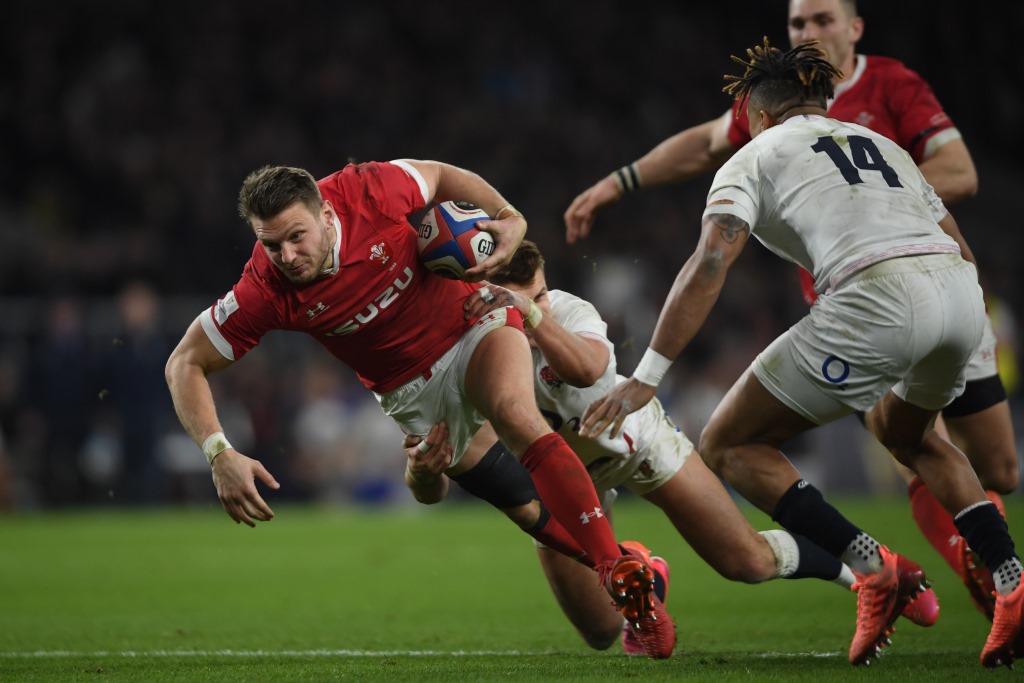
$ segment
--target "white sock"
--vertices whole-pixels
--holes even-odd
[[[1012,557],[1001,564],[993,573],[993,578],[997,592],[1001,595],[1007,595],[1017,588],[1021,582],[1023,567],[1020,559],[1016,557]]]
[[[851,589],[856,580],[856,578],[849,566],[843,564],[840,573],[832,582],[837,584],[847,589]]]
[[[776,573],[774,578],[784,578],[793,575],[799,566],[799,549],[795,539],[786,531],[777,529],[758,532],[761,536],[765,538],[776,560]]]
[[[871,574],[879,572],[882,568],[883,561],[879,551],[879,545],[877,541],[864,532],[860,532],[839,558],[855,572],[862,574]]]

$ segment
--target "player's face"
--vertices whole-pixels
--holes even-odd
[[[302,202],[295,202],[275,216],[265,221],[255,218],[252,222],[257,238],[274,264],[294,283],[300,284],[309,283],[332,265],[333,247],[335,234],[333,209],[327,201],[315,215]]]
[[[829,61],[843,71],[846,77],[850,76],[854,67],[855,47],[863,32],[863,22],[861,18],[849,16],[843,3],[838,0],[790,0],[788,29],[791,46],[796,46],[814,40],[820,41],[819,47],[826,51]]]
[[[538,270],[532,282],[525,286],[521,286],[512,284],[505,285],[507,289],[524,297],[535,303],[542,311],[546,315],[551,315],[551,308],[545,276],[542,270]],[[531,346],[535,347],[537,345],[529,334],[529,330],[527,328],[527,334]]]

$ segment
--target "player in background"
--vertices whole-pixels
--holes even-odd
[[[866,411],[866,425],[895,458],[922,478],[953,518],[957,528],[993,574],[998,595],[993,623],[980,660],[986,668],[1011,663],[1020,652],[1024,586],[1021,582],[1022,566],[1002,515],[986,495],[966,456],[932,428],[940,410],[963,391],[966,366],[982,339],[985,322],[984,303],[975,267],[959,255],[964,245],[956,223],[908,154],[891,140],[855,124],[845,124],[827,117],[826,100],[833,95],[832,77],[841,75],[814,42],[784,52],[765,44],[748,51],[745,72],[725,88],[747,109],[753,140],[718,170],[709,193],[697,249],[680,271],[661,312],[650,346],[632,377],[590,407],[582,420],[581,435],[617,434],[626,416],[650,400],[672,362],[696,335],[718,297],[729,270],[752,234],[774,253],[811,271],[823,294],[811,311],[760,354],[719,403],[702,434],[700,450],[709,465],[741,494],[789,530],[803,534],[844,561],[857,574],[858,628],[849,656],[851,664],[867,663],[886,644],[903,599],[897,556],[831,506],[796,470],[779,448],[793,437],[856,411]]]
[[[911,155],[927,180],[947,206],[977,192],[977,174],[967,146],[926,82],[896,59],[856,54],[855,47],[864,30],[864,21],[857,13],[856,0],[790,0],[788,29],[791,46],[816,39],[843,76],[834,80],[835,99],[829,102],[829,117],[860,124],[895,141]],[[719,118],[685,130],[667,139],[635,162],[607,176],[576,197],[564,215],[569,244],[588,235],[598,210],[641,188],[685,181],[717,168],[751,139],[746,113],[736,105]],[[967,389],[942,412],[943,421],[953,442],[966,454],[992,501],[1002,510],[1000,495],[1012,492],[1018,485],[1018,464],[1014,433],[1007,395],[996,368],[996,339],[990,321],[986,321],[984,337],[967,370]],[[956,529],[950,516],[918,476],[900,466],[907,485],[913,517],[925,537],[964,582],[979,610],[991,620],[994,606],[993,578]],[[817,295],[811,277],[801,269],[801,281],[805,298],[812,304]],[[923,614],[928,614],[924,596],[918,601]],[[935,602],[930,616],[937,618],[939,605]],[[962,255],[973,262],[969,248]]]
[[[680,429],[673,424],[656,397],[626,418],[623,430],[614,437],[582,438],[576,431],[585,408],[625,378],[617,374],[615,353],[604,322],[592,304],[564,291],[547,289],[543,257],[535,244],[525,239],[507,266],[490,277],[487,288],[495,300],[488,304],[477,291],[466,300],[467,317],[485,316],[492,309],[509,306],[523,314],[533,355],[533,387],[540,410],[583,462],[603,499],[603,512],[610,515],[617,487],[623,486],[662,509],[683,538],[712,567],[727,579],[754,584],[776,578],[821,578],[850,589],[855,581],[853,573],[838,559],[800,535],[777,529],[757,533]],[[582,553],[563,533],[555,533],[556,521],[545,522],[547,514],[526,472],[486,423],[460,461],[452,466],[443,423],[418,447],[419,437],[406,437],[407,461],[406,482],[420,503],[439,503],[447,493],[449,478],[474,495],[496,506],[538,541],[538,559],[563,613],[592,648],[606,650],[622,630],[625,652],[641,654],[631,626],[606,609],[607,596],[587,579],[588,568],[576,560]],[[662,601],[667,590],[669,566],[657,556],[649,560],[661,576]],[[921,573],[918,565],[904,559],[900,569],[908,585]],[[634,542],[623,542],[649,557],[649,550]]]
[[[208,457],[219,498],[231,519],[252,526],[275,515],[255,486],[256,477],[273,489],[279,486],[263,465],[230,447],[219,422],[207,376],[241,359],[270,329],[293,330],[309,334],[354,371],[405,433],[424,435],[439,421],[447,421],[456,463],[486,418],[525,466],[548,509],[589,556],[602,583],[626,617],[639,624],[638,635],[651,657],[669,656],[674,640],[674,627],[653,595],[654,572],[643,559],[621,553],[607,520],[585,515],[601,505],[587,472],[565,441],[551,430],[537,408],[529,379],[530,351],[518,313],[504,308],[472,321],[464,320],[462,304],[480,285],[446,279],[428,271],[419,260],[416,232],[407,217],[435,200],[465,199],[494,217],[477,225],[495,236],[494,254],[466,274],[475,280],[491,274],[511,257],[526,231],[526,219],[477,174],[436,161],[398,160],[350,165],[318,181],[302,169],[271,165],[253,172],[244,181],[239,196],[239,212],[253,228],[257,242],[238,282],[226,295],[196,318],[166,363],[166,378],[181,424]]]

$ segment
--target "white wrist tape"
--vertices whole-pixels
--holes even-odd
[[[223,432],[216,432],[207,437],[202,446],[202,449],[210,465],[212,465],[213,460],[222,452],[233,447],[227,440]]]
[[[543,318],[543,311],[535,302],[531,301],[530,308],[528,313],[524,320],[525,323],[529,328],[534,329],[539,325]]]
[[[657,387],[665,374],[673,362],[649,347],[645,353],[633,374],[633,377],[642,383]]]

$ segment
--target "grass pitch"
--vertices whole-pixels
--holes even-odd
[[[631,498],[615,506],[618,537],[640,539],[672,563],[672,579],[668,607],[676,620],[680,644],[671,660],[655,661],[623,655],[618,645],[606,652],[591,652],[568,625],[552,599],[528,538],[494,510],[475,502],[401,511],[278,507],[276,520],[253,529],[234,525],[217,507],[206,510],[83,512],[0,518],[0,681],[292,681],[353,680],[422,681],[612,681],[616,680],[821,681],[991,680],[1008,674],[987,672],[977,662],[989,627],[953,573],[917,533],[905,499],[836,500],[838,507],[881,540],[921,562],[932,578],[943,608],[936,626],[923,630],[901,619],[892,647],[869,669],[851,667],[845,658],[855,623],[855,595],[821,581],[777,581],[755,587],[727,582],[700,561],[653,506]],[[1011,532],[1024,515],[1024,504],[1007,499]],[[748,513],[757,528],[768,528],[772,522],[755,510]]]

